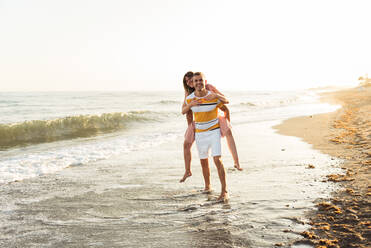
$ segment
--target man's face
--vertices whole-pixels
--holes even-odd
[[[201,75],[197,75],[193,77],[193,82],[195,90],[199,90],[198,91],[203,89],[204,87],[205,89],[205,84],[203,79]]]

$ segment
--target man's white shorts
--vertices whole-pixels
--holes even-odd
[[[213,157],[216,156],[221,156],[221,139],[220,128],[214,130],[203,132],[196,132],[195,135],[195,139],[200,159],[204,159],[208,158],[208,154],[211,147],[211,154]]]

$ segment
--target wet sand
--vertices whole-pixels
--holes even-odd
[[[300,234],[305,238],[297,243],[311,244],[317,247],[371,247],[371,207],[370,203],[371,187],[370,183],[371,149],[371,86],[333,92],[322,93],[322,101],[342,105],[341,109],[332,113],[300,117],[287,120],[274,127],[280,134],[299,137],[303,140],[322,152],[343,160],[342,168],[345,173],[339,174],[329,174],[326,180],[339,183],[341,187],[330,199],[317,199],[317,210],[309,213],[311,229]]]
[[[250,247],[289,247],[292,242],[301,238],[300,233],[311,227],[305,223],[304,214],[315,207],[313,201],[319,197],[325,198],[338,187],[332,182],[321,182],[327,174],[336,174],[342,172],[338,167],[341,161],[319,152],[297,138],[277,134],[271,127],[278,124],[280,120],[234,125],[235,138],[238,145],[241,164],[245,170],[241,172],[233,169],[233,161],[223,139],[223,161],[227,171],[227,181],[231,200],[227,203],[218,203],[216,199],[220,191],[220,185],[215,166],[211,163],[211,180],[214,191],[209,195],[201,193],[204,184],[195,145],[193,148],[192,175],[184,184],[178,182],[184,171],[182,151],[183,135],[175,140],[150,149],[120,154],[109,159],[83,165],[72,166],[56,173],[1,185],[0,190],[0,247],[131,247],[136,248],[151,247],[221,247],[225,248]],[[309,169],[308,164],[315,164],[317,168]],[[297,233],[285,231],[294,229]]]

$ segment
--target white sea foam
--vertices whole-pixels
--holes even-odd
[[[22,153],[6,157],[0,160],[0,184],[34,177],[59,171],[70,166],[78,166],[104,159],[106,159],[115,155],[133,151],[145,149],[175,139],[179,135],[169,132],[160,134],[159,133],[146,135],[126,137],[117,136],[117,137],[104,140],[98,140],[86,141],[82,143],[72,142],[72,145],[62,145],[66,143],[61,142],[56,147],[49,149],[36,151],[32,149]]]

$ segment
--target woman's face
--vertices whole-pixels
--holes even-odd
[[[187,85],[192,88],[194,88],[193,79],[192,77],[185,77]]]

